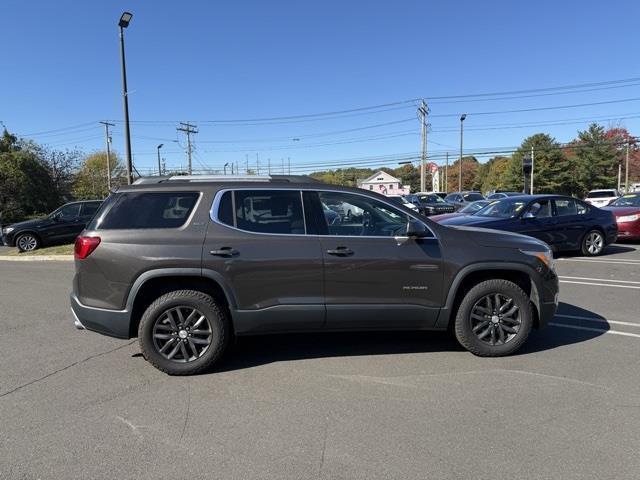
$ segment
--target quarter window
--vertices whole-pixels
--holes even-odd
[[[401,236],[406,234],[407,223],[409,219],[407,215],[384,203],[364,196],[340,192],[319,192],[321,204],[333,206],[331,212],[325,211],[326,231],[328,235],[343,236]],[[336,220],[336,212],[339,216]]]
[[[200,194],[196,192],[127,192],[114,195],[113,204],[103,219],[97,223],[97,229],[139,229],[162,228],[178,228],[185,224]]]

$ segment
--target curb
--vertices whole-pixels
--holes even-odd
[[[47,261],[72,261],[75,257],[72,255],[44,255],[22,256],[8,256],[0,255],[0,261],[30,262]]]

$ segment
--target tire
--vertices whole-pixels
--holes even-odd
[[[605,239],[603,233],[599,230],[595,229],[589,231],[584,237],[582,242],[581,249],[582,254],[586,256],[596,256],[601,255],[605,247]]]
[[[229,342],[231,334],[230,322],[226,310],[209,295],[202,292],[190,290],[178,290],[163,295],[155,300],[144,313],[138,328],[139,343],[144,358],[156,368],[170,375],[191,375],[201,373],[207,370],[220,358]]]
[[[19,235],[16,239],[15,243],[18,248],[20,252],[26,252],[33,251],[41,246],[40,240],[37,235],[27,232]]]
[[[455,320],[454,329],[457,340],[466,349],[477,356],[494,357],[509,355],[518,350],[527,340],[533,324],[533,313],[529,297],[520,287],[510,281],[498,279],[490,279],[482,282],[474,286],[463,298],[458,309]],[[492,302],[487,304],[487,298]]]

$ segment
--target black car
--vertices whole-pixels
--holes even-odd
[[[2,230],[2,239],[7,246],[17,246],[20,251],[31,251],[43,246],[52,244],[72,242],[90,221],[103,202],[99,200],[92,200],[67,203],[60,207],[46,217],[17,223],[6,226]]]
[[[418,194],[420,212],[428,216],[444,214],[449,213],[453,213],[456,209],[454,205],[443,200],[442,197],[435,193],[431,193],[427,194]]]
[[[485,200],[485,198],[480,192],[468,191],[462,192],[453,192],[446,196],[444,200],[449,203],[455,206],[456,211],[464,207],[470,203],[481,200]]]
[[[583,255],[593,256],[601,254],[605,246],[612,243],[616,240],[618,229],[613,213],[592,206],[580,200],[571,197],[554,195],[522,195],[494,201],[471,216],[461,216],[442,220],[439,224],[451,226],[465,226],[482,227],[519,233],[531,236],[544,241],[555,251],[582,251]]]

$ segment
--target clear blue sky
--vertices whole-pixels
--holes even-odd
[[[124,152],[117,20],[124,9],[135,14],[126,34],[134,163],[140,170],[156,166],[155,146],[164,143],[162,154],[170,168],[185,164],[184,137],[175,131],[178,121],[190,120],[197,124],[195,168],[220,168],[227,161],[244,163],[247,154],[253,166],[258,153],[262,167],[270,157],[274,167],[289,156],[295,172],[308,170],[308,165],[338,163],[345,159],[416,153],[419,149],[419,125],[412,102],[340,118],[332,116],[290,123],[246,122],[229,126],[206,121],[261,118],[328,112],[420,98],[531,89],[640,77],[638,62],[640,1],[622,1],[416,1],[163,1],[137,0],[83,1],[3,0],[0,37],[4,50],[0,87],[0,118],[12,132],[31,135],[35,140],[59,148],[78,146],[86,151],[104,148],[101,119],[116,120],[112,142],[117,152]],[[431,100],[429,149],[434,155],[458,149],[458,114],[466,111],[465,151],[517,146],[524,137],[543,130],[566,142],[591,119],[613,119],[640,135],[640,100],[571,108],[485,115],[476,113],[537,108],[640,98],[640,80],[621,87],[544,96],[437,103]],[[562,124],[516,128],[500,127],[553,121]],[[372,161],[352,160],[352,165],[383,165]],[[384,126],[338,133],[333,132],[391,123]]]

